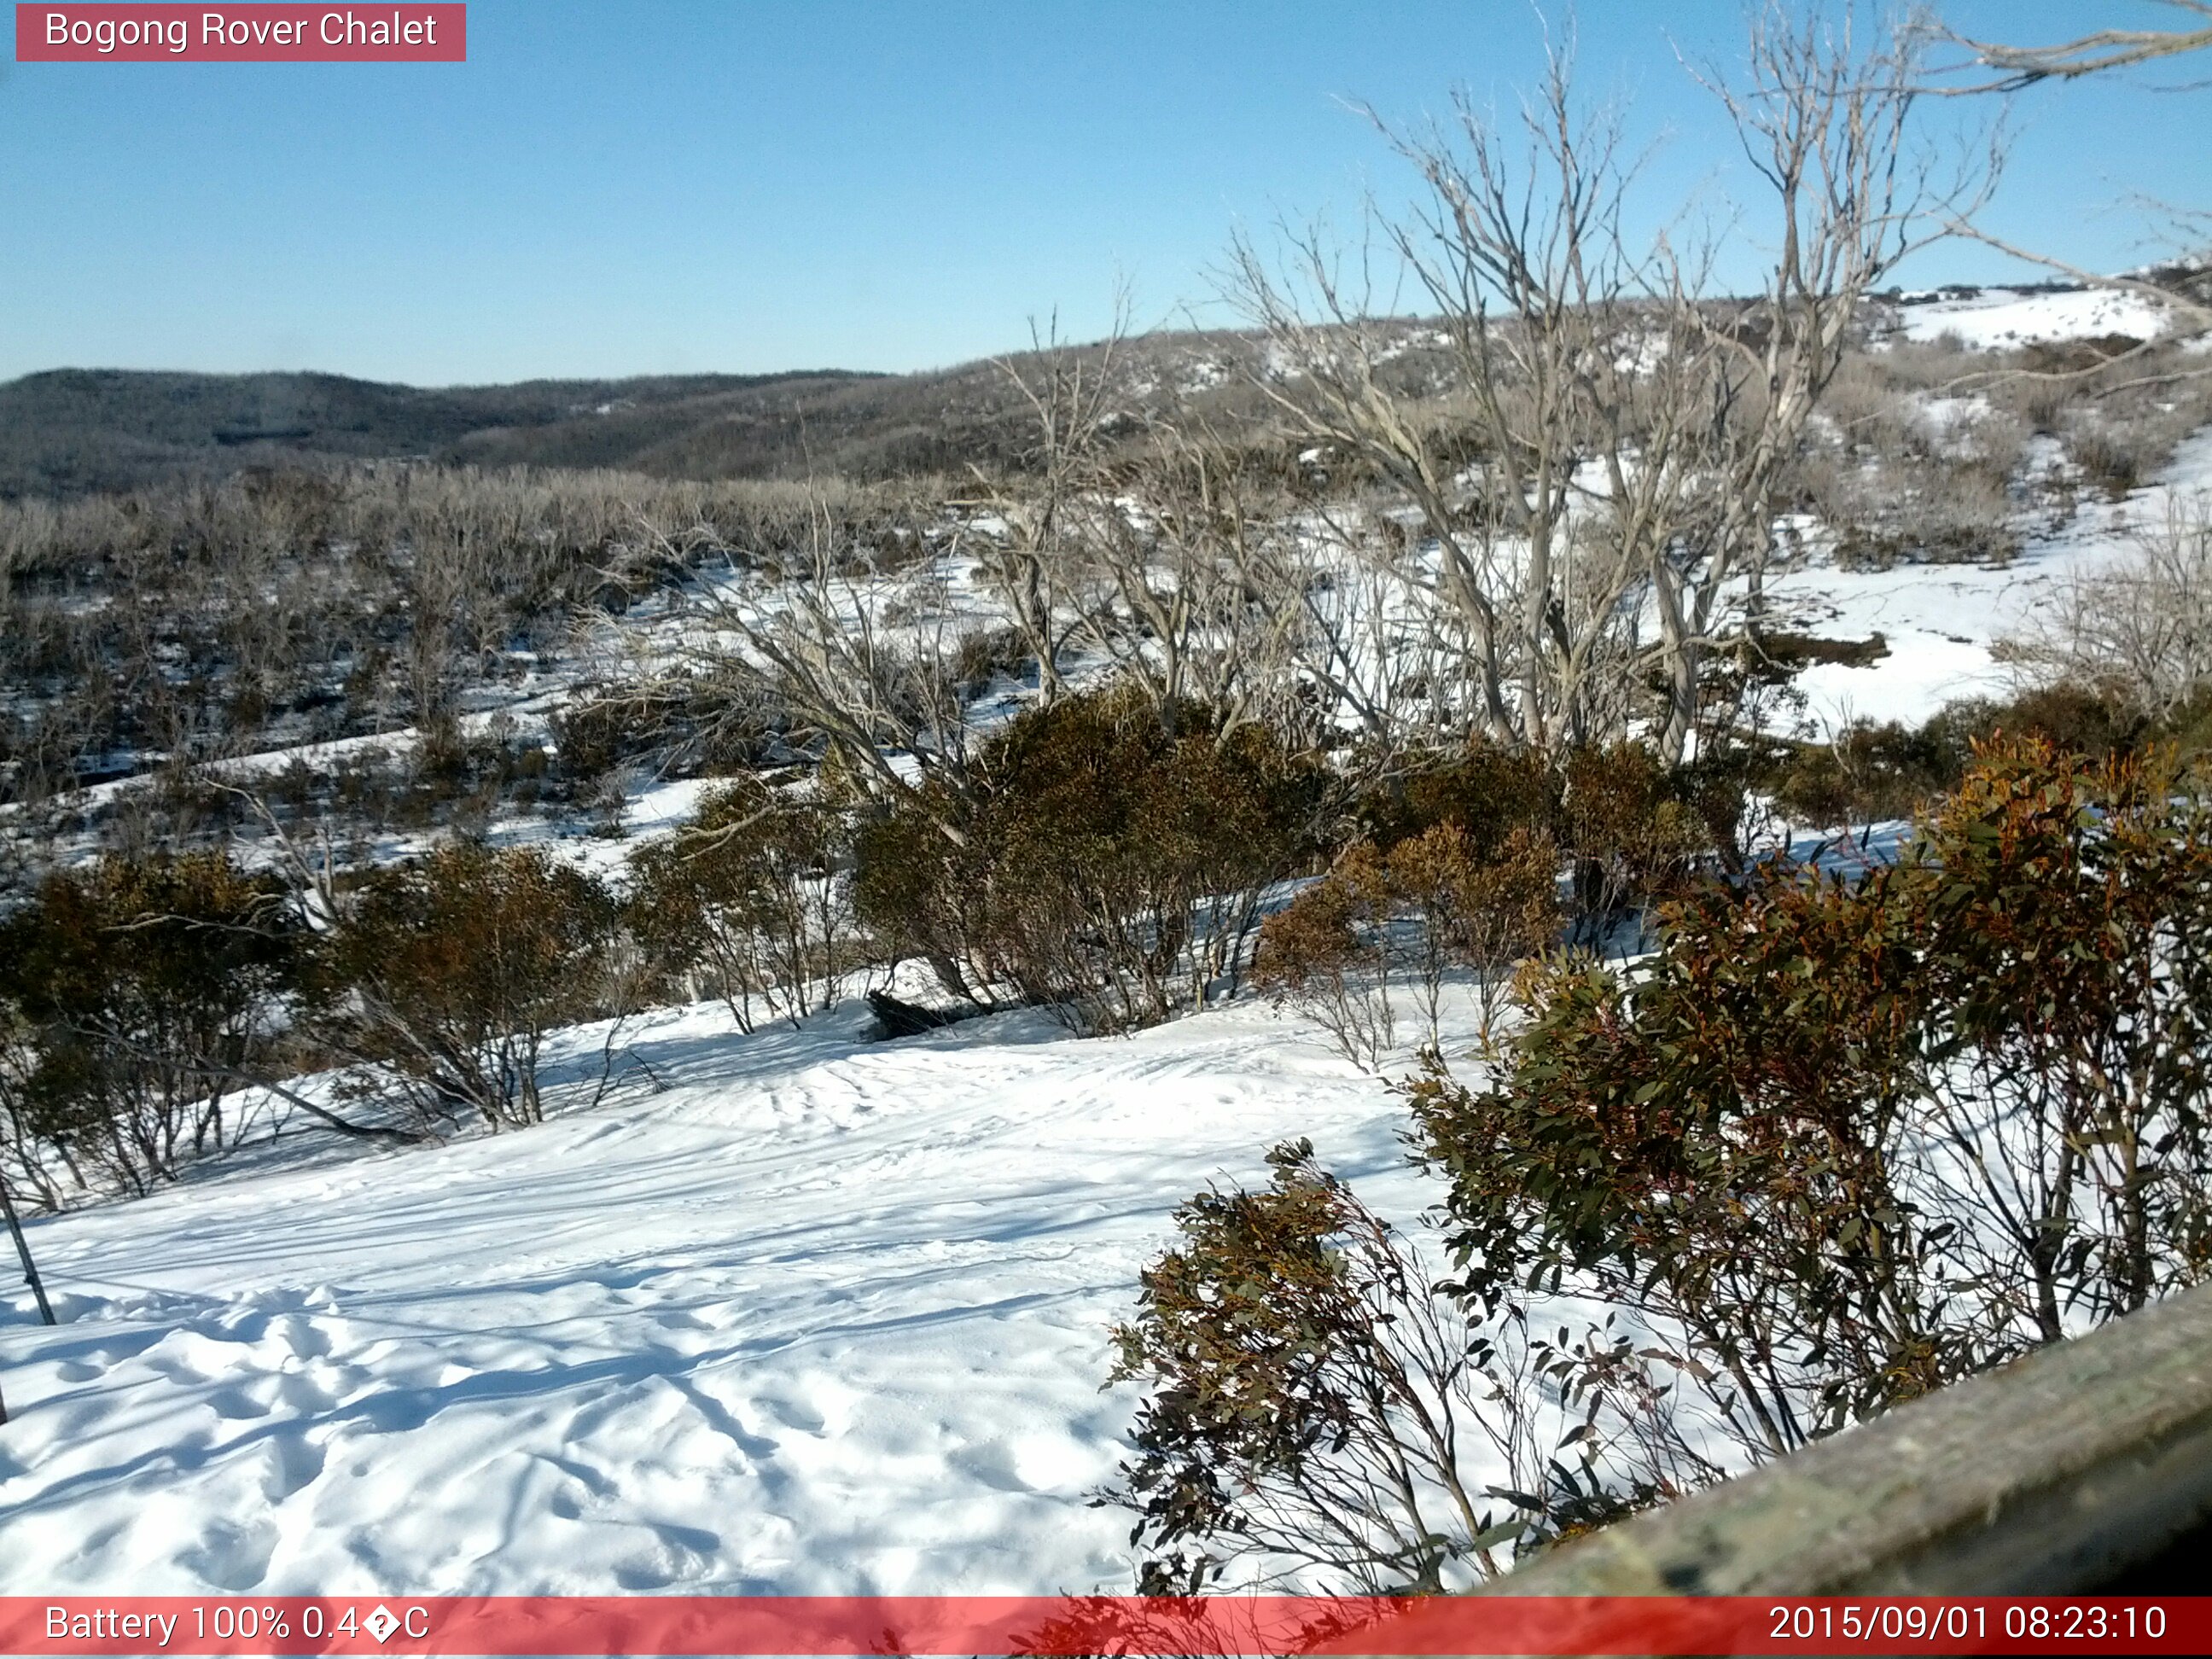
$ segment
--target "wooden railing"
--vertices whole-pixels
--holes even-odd
[[[2048,1595],[2108,1591],[2203,1593],[2212,1589],[2212,1285],[2205,1286],[1917,1401],[1738,1480],[1551,1551],[1487,1588],[1510,1595]]]

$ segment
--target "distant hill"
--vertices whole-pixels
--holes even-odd
[[[500,386],[422,389],[305,372],[230,375],[158,372],[65,369],[33,374],[0,386],[0,495],[63,494],[125,487],[176,473],[227,472],[241,465],[312,459],[461,455],[470,446],[501,459],[574,465],[633,465],[638,452],[716,417],[731,404],[794,410],[823,396],[881,378],[839,371],[747,377],[711,375],[605,380],[543,380]],[[532,447],[542,434],[545,454]]]
[[[497,466],[607,467],[685,477],[788,477],[816,472],[871,478],[959,471],[1025,442],[1025,410],[1000,369],[987,362],[905,376],[845,371],[526,382],[510,386],[425,389],[309,373],[222,375],[163,372],[65,369],[37,374],[0,386],[0,498],[123,489],[169,476],[227,473],[242,466],[337,459],[423,457]],[[1184,334],[1152,337],[1126,348],[1143,359],[1132,396],[1231,387],[1253,357],[1253,343],[1235,335]]]
[[[0,386],[0,499],[127,488],[167,476],[228,473],[242,466],[345,459],[420,457],[493,466],[602,467],[700,479],[838,475],[859,480],[963,471],[972,464],[1015,457],[1029,447],[1030,414],[996,362],[988,361],[904,375],[845,371],[532,381],[505,386],[425,389],[307,372],[232,375],[116,370],[55,369]],[[1873,321],[1916,336],[1949,332],[1984,349],[2015,348],[2024,341],[2159,331],[2134,316],[2154,301],[2049,282],[2024,287],[1959,287],[1875,301]],[[1174,402],[1207,418],[1262,417],[1267,406],[1251,383],[1276,371],[1255,337],[1233,331],[1152,333],[1122,343],[1126,395],[1134,412]],[[1420,319],[1395,319],[1403,333],[1391,372],[1414,385],[1430,380],[1441,337]],[[2131,275],[2212,304],[2212,258],[2171,261]]]

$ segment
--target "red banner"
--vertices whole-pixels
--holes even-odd
[[[1440,1597],[1414,1601],[1312,1597],[666,1597],[105,1598],[0,1598],[0,1654],[49,1656],[441,1654],[456,1656],[972,1655],[1278,1656],[1318,1650],[1372,1655],[1718,1655],[2197,1653],[2212,1652],[2212,1598]]]
[[[337,4],[262,3],[17,3],[15,53],[19,62],[463,62],[467,56],[465,3]]]

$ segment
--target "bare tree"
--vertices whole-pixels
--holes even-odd
[[[874,796],[916,805],[955,845],[967,841],[960,808],[973,783],[978,734],[967,708],[963,651],[971,641],[1010,629],[1040,664],[1040,697],[1048,701],[1065,685],[1060,657],[1078,646],[1137,688],[1172,733],[1188,710],[1202,707],[1222,730],[1274,714],[1291,687],[1284,642],[1296,624],[1296,605],[1267,589],[1268,568],[1254,555],[1276,501],[1258,500],[1223,446],[1203,431],[1163,422],[1130,453],[1109,465],[1098,441],[1110,400],[1117,336],[1087,368],[1081,353],[1061,351],[1045,382],[1028,384],[1047,453],[1040,477],[995,480],[989,500],[1004,527],[942,544],[919,535],[920,558],[840,537],[828,513],[817,513],[803,545],[738,549],[723,578],[691,583],[690,631],[668,670],[736,697],[773,698],[788,713],[793,742],[816,746],[850,784]],[[705,526],[659,538],[668,558],[693,565],[714,532]],[[950,566],[961,552],[974,553],[980,580],[972,590],[957,588]],[[631,672],[629,696],[649,682]]]
[[[1437,732],[1456,729],[1462,712],[1462,650],[1433,625],[1426,597],[1412,594],[1397,574],[1406,558],[1406,528],[1384,513],[1364,510],[1358,503],[1316,505],[1281,517],[1249,545],[1253,582],[1285,621],[1284,649],[1301,698],[1296,718],[1303,726],[1333,728],[1352,739],[1352,752],[1339,758],[1342,765],[1370,779],[1391,775],[1408,753],[1431,745]],[[1328,742],[1327,732],[1317,728],[1305,734],[1315,742]]]
[[[2030,681],[2073,680],[2109,691],[2143,714],[2156,718],[2174,714],[2212,685],[2212,495],[2174,497],[2162,522],[2137,533],[2132,556],[2110,569],[2069,583],[2049,604],[2039,606],[2023,635],[2007,641],[2008,653]]]
[[[1745,309],[1692,305],[1678,284],[1677,313],[1701,322],[1722,350],[1707,391],[1715,449],[1713,514],[1676,556],[1656,561],[1652,572],[1668,698],[1661,750],[1674,756],[1693,726],[1703,658],[1718,645],[1719,601],[1735,579],[1747,584],[1746,622],[1755,629],[1762,617],[1764,571],[1771,552],[1780,479],[1802,446],[1808,420],[1840,365],[1863,299],[1912,252],[1968,225],[2002,170],[2002,132],[1930,152],[1915,149],[1913,123],[1925,36],[1914,27],[1865,31],[1849,8],[1832,21],[1815,8],[1799,19],[1772,3],[1751,21],[1747,72],[1736,82],[1711,70],[1698,76],[1726,107],[1752,167],[1764,183],[1777,239],[1765,290]]]
[[[1162,424],[1130,459],[1067,508],[1074,568],[1075,635],[1139,689],[1170,735],[1181,729],[1190,709],[1203,708],[1222,731],[1276,714],[1290,687],[1286,642],[1296,624],[1295,607],[1269,583],[1269,566],[1255,553],[1283,503],[1255,497],[1224,445],[1202,430]]]
[[[840,542],[826,513],[817,513],[804,547],[756,550],[751,574],[734,583],[696,589],[704,633],[687,651],[696,672],[737,690],[772,695],[788,708],[798,741],[817,743],[853,786],[878,797],[910,799],[957,845],[967,834],[951,805],[964,796],[975,747],[957,671],[963,641],[988,625],[992,615],[962,609],[930,556],[904,569],[875,549]]]
[[[1620,549],[1583,545],[1576,520],[1577,465],[1600,433],[1590,418],[1589,371],[1627,349],[1638,275],[1626,260],[1620,220],[1630,178],[1615,112],[1583,112],[1571,94],[1571,56],[1556,52],[1540,97],[1522,111],[1517,139],[1461,95],[1452,126],[1409,137],[1382,130],[1426,185],[1423,203],[1401,220],[1376,215],[1382,240],[1439,316],[1432,331],[1376,318],[1373,246],[1350,272],[1317,225],[1293,233],[1279,264],[1241,237],[1232,249],[1229,296],[1263,332],[1291,379],[1261,382],[1298,433],[1364,461],[1418,508],[1420,534],[1389,549],[1395,575],[1426,600],[1431,624],[1457,645],[1470,725],[1498,740],[1547,746],[1590,734],[1589,686],[1635,576]],[[1411,346],[1442,352],[1441,386],[1421,386],[1403,362]]]
[[[966,539],[981,585],[1039,668],[1039,702],[1048,703],[1065,689],[1060,652],[1079,645],[1139,690],[1171,733],[1189,706],[1202,705],[1227,729],[1271,711],[1289,687],[1283,643],[1295,627],[1294,608],[1274,584],[1275,567],[1256,553],[1283,501],[1261,497],[1229,445],[1199,422],[1161,417],[1136,442],[1114,443],[1133,422],[1127,408],[1129,301],[1118,297],[1112,332],[1097,346],[1074,348],[1059,338],[1056,321],[1028,358],[1000,363],[1032,418],[1032,444],[1018,471],[983,480],[997,526]]]
[[[1005,358],[997,364],[1031,418],[1031,441],[1022,467],[1013,477],[976,475],[1000,527],[969,538],[979,576],[1003,605],[1010,625],[1038,665],[1040,701],[1049,703],[1063,689],[1059,656],[1073,626],[1066,593],[1072,577],[1069,518],[1097,487],[1102,449],[1121,410],[1131,311],[1126,291],[1116,297],[1113,324],[1106,339],[1094,347],[1077,347],[1060,338],[1056,315],[1041,336],[1032,327],[1032,351],[1026,359]]]
[[[1438,629],[1457,638],[1472,725],[1499,740],[1548,748],[1598,740],[1621,730],[1640,684],[1656,674],[1663,690],[1655,731],[1663,754],[1678,757],[1695,727],[1706,660],[1757,623],[1780,479],[1844,351],[1863,295],[1910,252],[1972,215],[1996,171],[1996,147],[1921,158],[1910,147],[1915,34],[1858,32],[1853,18],[1795,20],[1776,6],[1753,18],[1745,77],[1702,76],[1732,118],[1778,220],[1771,276],[1748,304],[1711,298],[1712,248],[1680,246],[1667,234],[1632,246],[1624,225],[1636,171],[1615,109],[1586,108],[1572,92],[1571,51],[1553,52],[1543,85],[1510,130],[1460,97],[1451,125],[1411,136],[1382,130],[1425,185],[1418,207],[1401,217],[1376,214],[1382,245],[1437,318],[1434,329],[1376,319],[1372,246],[1352,274],[1316,228],[1293,233],[1280,263],[1238,240],[1227,288],[1292,374],[1264,386],[1298,432],[1360,458],[1416,508],[1419,536],[1376,545]],[[1440,355],[1442,373],[1425,384],[1409,361]]]
[[[2039,47],[1982,41],[1945,29],[1944,38],[1972,52],[1974,65],[1996,74],[1996,79],[1965,90],[2014,91],[2049,79],[2069,80],[2161,60],[2212,46],[2212,0],[2158,0],[2164,4],[2208,21],[2191,27],[2166,30],[2098,30],[2066,41]]]

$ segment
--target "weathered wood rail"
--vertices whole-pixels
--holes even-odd
[[[2212,1592],[2212,1285],[2207,1285],[1912,1404],[1747,1476],[1550,1552],[1487,1589],[1509,1595],[2024,1595]]]

